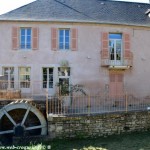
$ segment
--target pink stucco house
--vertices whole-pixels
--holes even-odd
[[[56,129],[59,137],[64,130],[62,125],[67,126],[66,134],[70,135],[77,130],[72,130],[71,125],[82,130],[87,130],[88,134],[99,132],[102,135],[100,130],[103,130],[101,122],[103,122],[105,130],[110,128],[111,120],[118,123],[111,127],[113,132],[117,133],[124,132],[131,128],[134,130],[147,129],[149,121],[145,121],[147,116],[141,125],[137,119],[143,115],[136,116],[135,114],[128,120],[128,115],[124,114],[108,118],[104,115],[104,120],[98,117],[90,120],[90,115],[99,114],[104,113],[121,112],[150,110],[150,13],[150,4],[105,0],[36,0],[36,1],[0,16],[0,111],[0,143],[8,139],[8,135],[12,136],[37,135],[47,135],[48,132],[52,139]],[[90,124],[91,128],[85,128],[84,123]],[[77,115],[76,122],[71,118],[75,115]],[[80,117],[83,115],[88,116],[87,119]],[[70,92],[73,86],[75,92]],[[56,122],[52,122],[53,118],[56,118]],[[85,123],[79,121],[83,119]],[[72,117],[65,119],[66,116]],[[79,130],[79,136],[82,135]],[[133,126],[128,126],[129,123]],[[133,122],[130,123],[133,118]],[[69,120],[74,122],[68,122]],[[116,130],[113,130],[114,126]]]
[[[1,53],[0,58],[0,74],[4,76],[6,83],[1,85],[1,88],[18,89],[24,94],[44,95],[47,88],[50,95],[55,95],[57,90],[56,84],[59,83],[73,85],[79,84],[84,85],[86,92],[91,95],[97,95],[105,91],[111,96],[121,95],[125,92],[135,93],[140,96],[148,97],[150,94],[150,71],[149,67],[150,61],[150,16],[150,4],[114,1],[108,0],[38,0],[36,1],[0,16],[0,49]]]

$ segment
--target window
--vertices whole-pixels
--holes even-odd
[[[58,69],[59,80],[60,94],[62,95],[66,95],[64,96],[69,95],[69,91],[70,79],[70,68],[68,67],[61,67],[59,68]]]
[[[5,88],[14,88],[14,67],[3,67],[3,81],[4,79],[3,85],[5,85]]]
[[[53,68],[43,68],[43,88],[53,88]]]
[[[31,49],[31,28],[21,28],[20,31],[20,48],[23,49]]]
[[[68,29],[60,29],[59,32],[59,49],[62,50],[66,50],[70,49],[70,30]]]
[[[122,58],[122,34],[109,34],[109,46],[110,56],[110,60],[115,61],[115,63],[118,62],[120,62]]]
[[[30,76],[31,68],[27,67],[20,67],[19,70],[19,74],[20,84],[20,88],[30,88]]]

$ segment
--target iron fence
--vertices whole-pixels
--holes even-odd
[[[130,94],[123,94],[125,95],[109,96],[104,95],[96,96],[58,96],[52,97],[54,96],[48,96],[48,100],[47,104],[48,114],[68,115],[88,115],[105,113],[116,112],[125,112],[132,111],[145,110],[149,110],[150,108],[150,98],[137,98]]]

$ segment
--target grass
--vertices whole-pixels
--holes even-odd
[[[134,133],[119,135],[110,136],[106,138],[87,139],[83,139],[65,140],[56,140],[48,142],[42,142],[41,146],[42,145],[45,145],[46,147],[49,145],[51,146],[51,150],[150,150],[150,132],[148,131],[146,132],[138,133]],[[40,149],[38,150],[42,150],[44,149]]]

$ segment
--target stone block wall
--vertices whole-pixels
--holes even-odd
[[[60,139],[65,138],[89,138],[87,137],[93,138],[102,136],[106,136],[115,134],[119,134],[127,132],[141,131],[145,131],[149,129],[150,129],[150,112],[146,111],[141,111],[143,112],[137,112],[119,113],[103,114],[92,116],[83,116],[67,117],[61,116],[63,117],[53,116],[52,115],[48,117],[48,132],[49,136],[53,139],[56,138]]]

